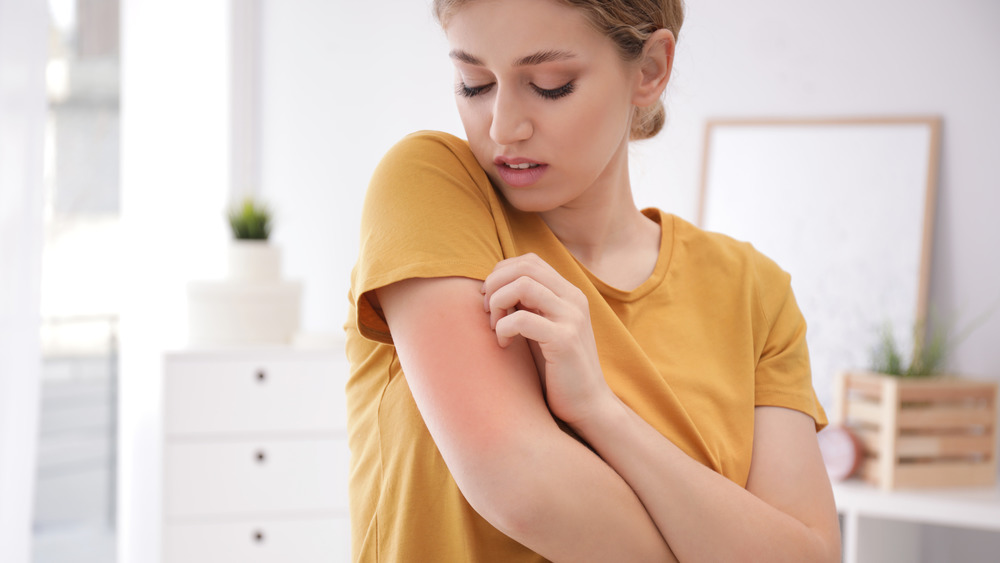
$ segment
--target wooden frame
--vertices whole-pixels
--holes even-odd
[[[926,319],[940,145],[941,120],[935,117],[877,117],[869,118],[779,119],[715,119],[706,124],[698,218],[699,226],[750,242],[792,274],[792,286],[810,327],[808,338],[814,365],[814,382],[822,402],[829,407],[834,375],[841,370],[864,367],[880,330],[888,323],[907,349],[914,327]]]

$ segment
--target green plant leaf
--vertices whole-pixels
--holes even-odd
[[[250,197],[246,197],[241,204],[231,207],[226,215],[234,238],[238,240],[265,240],[269,238],[272,225],[272,217],[270,209],[264,204],[256,201]]]
[[[876,372],[903,377],[926,377],[939,374],[944,368],[946,359],[951,350],[963,340],[994,311],[989,309],[986,315],[981,315],[960,332],[957,339],[948,338],[954,323],[933,322],[933,329],[928,333],[926,321],[918,321],[913,326],[913,350],[907,363],[898,347],[890,324],[886,323],[880,331],[878,345],[872,350],[871,369]]]

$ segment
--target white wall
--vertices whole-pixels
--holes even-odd
[[[306,330],[339,332],[346,316],[350,269],[356,257],[360,222],[359,210],[370,173],[387,148],[410,131],[433,128],[460,134],[462,130],[452,103],[451,64],[446,58],[447,48],[426,1],[334,2],[323,0],[262,0],[262,185],[262,195],[276,204],[278,214],[274,240],[283,247],[286,275],[306,281],[303,320]]]
[[[121,108],[121,216],[123,232],[125,273],[120,330],[118,561],[125,563],[158,562],[160,541],[161,420],[162,351],[186,344],[186,282],[222,275],[228,234],[224,216],[229,184],[229,2],[225,0],[126,0],[122,1]]]
[[[696,211],[704,122],[714,117],[941,115],[945,124],[931,288],[931,308],[945,318],[957,318],[961,326],[1000,301],[1000,261],[993,246],[1000,240],[1000,223],[991,218],[1000,205],[1000,120],[1000,36],[992,26],[1000,20],[1000,4],[978,0],[956,0],[945,5],[927,0],[848,0],[844,2],[702,0],[690,2],[667,101],[670,118],[666,132],[633,148],[633,180],[639,204],[658,206],[693,220]],[[409,131],[427,127],[461,133],[451,97],[451,70],[446,45],[425,1],[399,0],[373,3],[263,0],[262,193],[276,203],[285,219],[275,236],[287,249],[286,272],[306,281],[305,322],[307,329],[339,331],[346,315],[348,278],[356,252],[360,204],[370,172],[385,148]],[[1000,377],[1000,310],[955,350],[949,364],[954,370],[977,376]]]
[[[43,157],[45,113],[45,69],[48,20],[44,3],[15,0],[0,0],[0,560],[11,563],[26,563],[30,560],[32,509],[41,363],[39,336],[40,308],[40,276],[42,228]]]

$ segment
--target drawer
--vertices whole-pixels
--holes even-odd
[[[338,356],[334,359],[312,360],[221,360],[168,357],[164,372],[164,429],[167,436],[300,431],[344,431],[346,427],[346,408],[344,391],[348,370],[347,360]]]
[[[163,563],[212,563],[229,562],[252,563],[338,563],[350,561],[349,532],[349,520],[346,515],[338,518],[296,521],[244,521],[215,523],[178,523],[165,526],[163,542],[164,552]]]
[[[345,438],[322,440],[291,440],[212,442],[166,442],[164,453],[164,513],[168,522],[186,517],[317,513],[327,511],[348,511],[348,446]]]

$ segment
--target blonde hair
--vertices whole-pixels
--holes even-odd
[[[684,17],[683,0],[559,0],[566,4],[582,10],[594,27],[614,42],[622,59],[628,63],[640,59],[647,39],[658,29],[668,29],[677,39]],[[666,114],[662,99],[647,107],[635,107],[630,135],[633,140],[647,139],[656,135],[665,124]],[[445,26],[447,18],[462,6],[474,0],[434,0],[433,9],[438,22]]]

